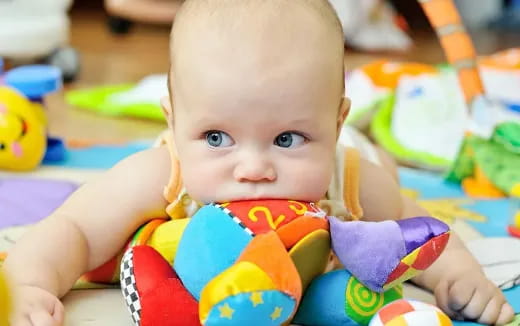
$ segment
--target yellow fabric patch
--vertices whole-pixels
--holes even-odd
[[[409,265],[407,266],[412,266],[416,259],[421,249],[421,247],[419,247],[403,258],[402,261],[403,263]]]
[[[268,275],[256,265],[246,261],[242,261],[232,266],[217,276],[208,283],[202,291],[199,303],[199,313],[202,324],[204,324],[212,308],[221,301],[229,297],[242,293],[272,290],[277,289],[274,283]],[[256,301],[260,298],[254,298]]]
[[[398,278],[392,282],[383,286],[383,288],[385,291],[394,287],[414,277],[420,273],[422,271],[412,268],[414,267],[409,267],[409,269]]]
[[[147,243],[149,245],[158,251],[169,263],[173,263],[174,258],[181,238],[184,231],[191,219],[186,218],[184,219],[178,219],[169,221],[164,223],[158,227],[152,235]]]
[[[297,269],[302,281],[302,288],[304,291],[313,279],[324,272],[330,257],[330,234],[325,230],[320,229],[309,234],[303,238],[293,246],[289,252],[289,254]]]
[[[445,314],[442,312],[437,312],[437,316],[439,320],[439,325],[442,326],[451,326],[453,325],[450,318]]]
[[[408,326],[408,324],[404,316],[401,315],[393,319],[389,322],[384,325],[386,326]]]

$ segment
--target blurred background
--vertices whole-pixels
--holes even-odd
[[[77,0],[70,4],[70,45],[79,55],[80,70],[72,83],[67,83],[64,89],[48,97],[49,130],[51,134],[66,138],[119,139],[126,140],[154,136],[165,127],[163,123],[144,119],[113,118],[75,109],[73,105],[67,104],[63,96],[65,91],[107,85],[138,82],[147,76],[166,72],[168,67],[168,38],[170,23],[179,3],[171,0]],[[416,0],[394,0],[390,2],[367,0],[353,9],[365,12],[339,12],[344,1],[339,1],[338,13],[348,22],[345,27],[346,45],[349,50],[345,58],[348,69],[353,69],[383,57],[394,60],[417,61],[429,64],[436,64],[444,61],[443,51],[421,8]],[[457,4],[473,38],[477,51],[481,55],[487,55],[502,49],[518,46],[520,42],[518,23],[518,0],[457,0]],[[356,39],[361,26],[386,18],[381,6],[393,5],[392,22],[387,21],[382,25],[394,24],[392,31],[377,29],[366,32],[363,39]],[[393,30],[397,35],[392,45],[389,35]],[[366,17],[365,23],[352,18],[358,16]],[[23,2],[25,0],[15,0],[10,3]],[[52,2],[47,0],[40,3]]]

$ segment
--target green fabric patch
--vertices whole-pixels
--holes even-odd
[[[330,243],[330,236],[328,232],[324,230],[316,230],[306,236],[301,240],[290,250],[289,254],[301,278],[303,291],[305,291],[311,282],[317,277],[323,273],[329,260],[331,250]]]
[[[353,275],[349,280],[346,290],[345,310],[347,315],[352,319],[361,325],[368,325],[372,317],[384,306],[389,303],[403,298],[403,292],[402,285],[397,286],[382,293],[378,293],[371,290],[358,281]]]

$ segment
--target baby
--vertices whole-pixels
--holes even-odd
[[[63,324],[64,309],[59,299],[68,292],[80,275],[101,265],[116,255],[137,228],[154,217],[180,213],[178,209],[169,209],[183,192],[184,215],[188,215],[202,203],[231,201],[245,199],[278,198],[317,202],[330,214],[348,219],[358,217],[369,222],[429,215],[409,199],[402,197],[388,158],[381,154],[370,161],[337,144],[343,122],[349,111],[349,100],[344,97],[344,50],[341,26],[333,10],[326,0],[187,0],[177,15],[171,38],[170,98],[162,100],[169,126],[165,139],[168,145],[144,151],[126,159],[97,179],[83,186],[59,209],[28,232],[10,252],[4,266],[14,286],[15,310],[11,319],[12,326],[42,326]],[[469,319],[488,324],[504,324],[512,319],[513,311],[501,292],[486,278],[478,264],[454,234],[439,261],[413,281],[435,293],[438,305],[452,317]]]

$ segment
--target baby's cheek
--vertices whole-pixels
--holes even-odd
[[[216,166],[206,164],[193,163],[185,165],[182,172],[184,184],[185,187],[190,196],[199,200],[206,201],[214,201],[216,189],[218,189],[221,183],[223,176],[221,171],[220,174]]]
[[[312,162],[302,162],[296,165],[290,170],[292,182],[295,191],[298,192],[300,198],[315,201],[322,199],[328,188],[330,183],[332,171],[331,167],[323,162],[314,161]]]

